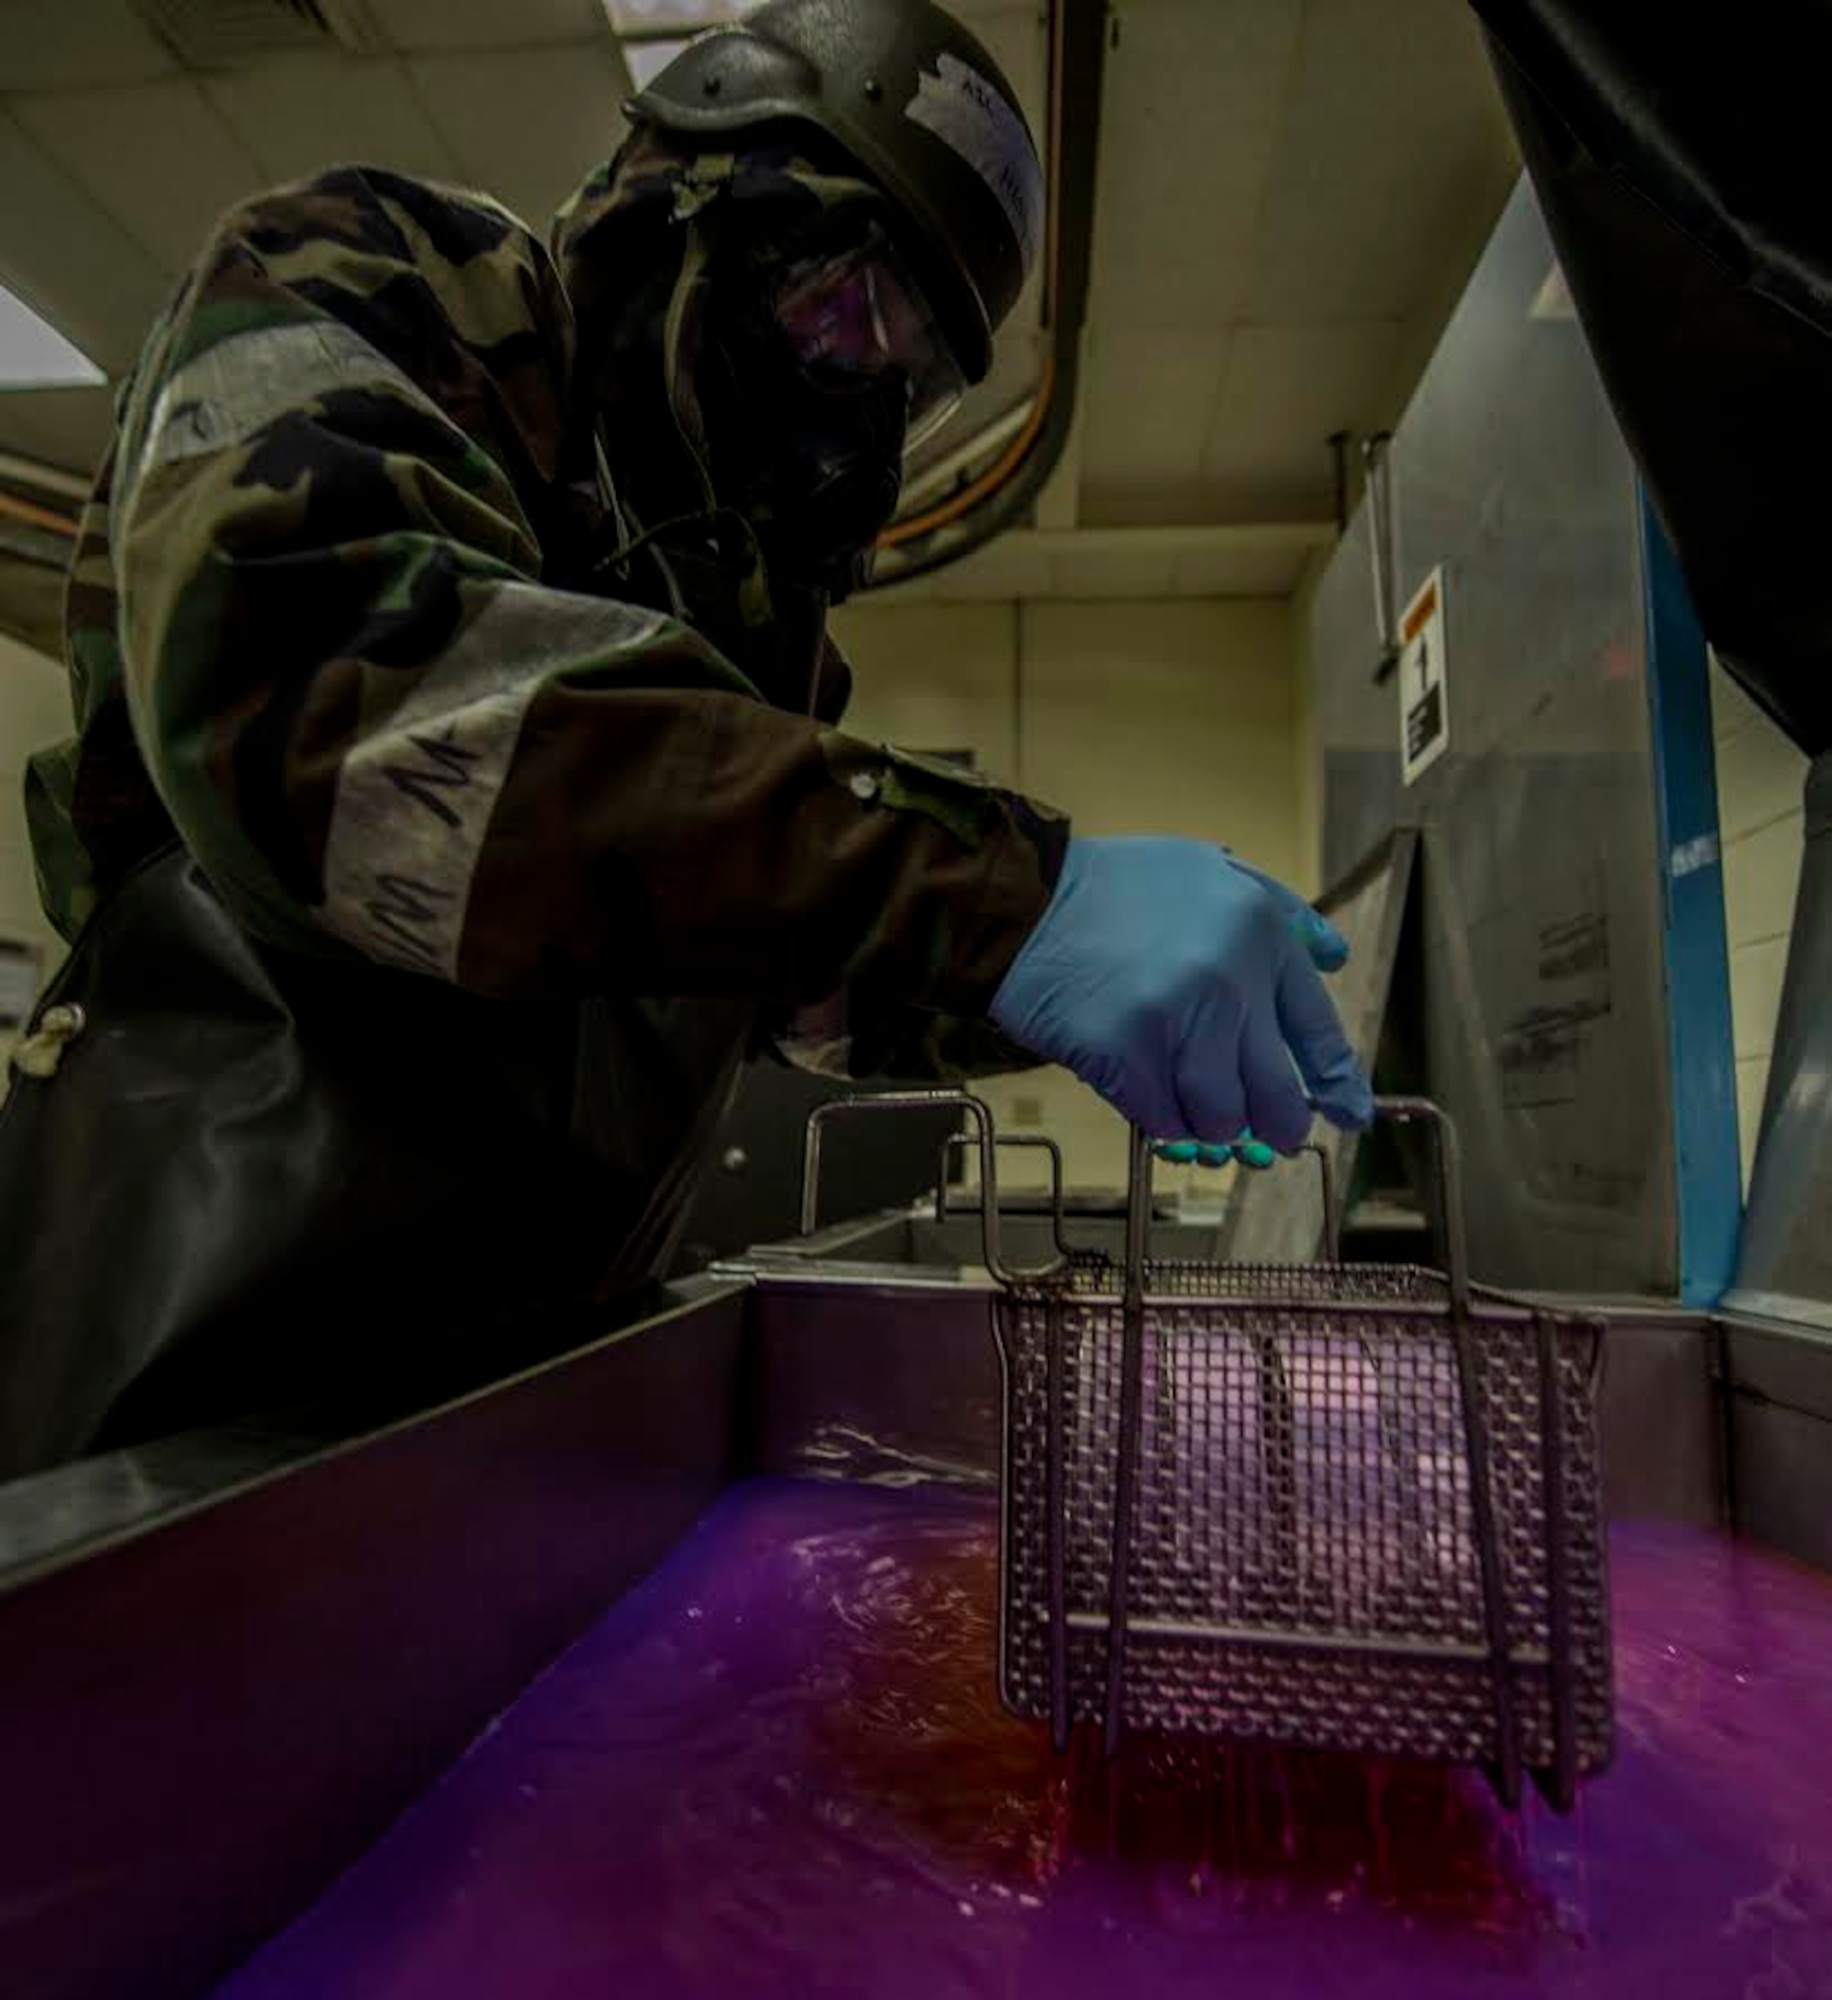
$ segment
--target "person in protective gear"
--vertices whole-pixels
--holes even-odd
[[[833,1073],[936,1079],[1063,1059],[1162,1137],[1228,1144],[1247,1120],[1294,1146],[1315,1103],[1340,1121],[1364,1120],[1368,1094],[1315,975],[1341,945],[1285,892],[1200,843],[1073,841],[1059,814],[959,771],[842,734],[849,675],[824,626],[896,505],[903,455],[985,371],[1041,235],[1039,164],[1009,85],[975,38],[926,0],[775,0],[688,47],[630,106],[631,137],[561,213],[550,250],[493,201],[373,168],[339,167],[228,214],[150,333],[82,525],[66,609],[77,738],[34,762],[27,797],[46,908],[74,948],[35,1022],[0,1137],[9,1258],[0,1305],[0,1476],[254,1408],[361,1391],[385,1408],[579,1340],[664,1269],[741,1058],[766,1046]]]

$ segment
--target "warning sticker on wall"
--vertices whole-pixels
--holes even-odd
[[[1444,751],[1448,744],[1448,717],[1443,574],[1441,566],[1433,571],[1406,607],[1399,624],[1400,660],[1396,678],[1399,686],[1401,750],[1404,783],[1411,785]]]

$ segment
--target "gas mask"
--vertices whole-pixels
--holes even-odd
[[[897,507],[905,454],[948,418],[962,395],[962,375],[915,279],[879,225],[853,223],[844,242],[742,261],[710,286],[705,348],[695,379],[712,482],[723,501],[748,519],[773,574],[819,589],[836,602],[862,579],[869,551]]]

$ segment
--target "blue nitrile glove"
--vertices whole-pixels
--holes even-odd
[[[1186,1140],[1157,1143],[1153,1148],[1155,1156],[1171,1165],[1199,1165],[1205,1168],[1219,1169],[1237,1160],[1240,1165],[1255,1171],[1265,1170],[1275,1164],[1275,1150],[1244,1129],[1235,1140],[1224,1144],[1204,1144]]]
[[[1006,974],[989,1011],[1002,1033],[1043,1058],[1066,1065],[1138,1126],[1157,1138],[1227,1145],[1243,1130],[1287,1153],[1303,1143],[1315,1108],[1340,1126],[1363,1127],[1373,1119],[1372,1095],[1318,974],[1347,960],[1342,936],[1292,891],[1208,843],[1166,837],[1071,839],[1055,894]]]

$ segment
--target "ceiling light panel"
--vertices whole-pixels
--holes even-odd
[[[729,23],[751,11],[761,0],[605,0],[606,12],[617,34],[627,36],[691,35],[710,27]]]
[[[658,40],[634,40],[623,43],[623,53],[633,86],[638,91],[646,89],[653,80],[688,44],[689,38],[671,38]]]
[[[0,390],[102,384],[107,378],[94,362],[22,300],[0,284]]]

